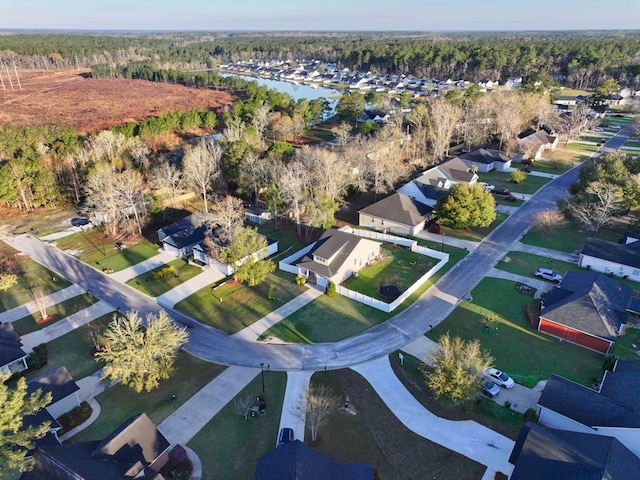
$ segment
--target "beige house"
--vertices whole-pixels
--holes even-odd
[[[359,211],[359,225],[365,227],[386,233],[390,233],[408,236],[414,236],[418,233],[423,230],[433,211],[432,207],[420,202],[415,199],[401,193],[394,193],[394,194],[367,207]]]
[[[322,287],[326,286],[330,281],[339,284],[356,273],[365,266],[377,259],[380,255],[381,243],[362,238],[346,232],[334,229],[328,229],[297,265],[299,275],[307,278],[309,283],[316,284]]]
[[[520,149],[523,153],[523,159],[532,158],[536,160],[541,158],[544,151],[549,150],[555,150],[559,141],[557,136],[552,135],[547,131],[543,129],[522,138],[518,138],[518,144]]]

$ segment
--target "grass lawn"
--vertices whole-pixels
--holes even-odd
[[[37,320],[41,319],[40,313],[38,312],[22,318],[12,323],[17,333],[22,336],[27,334],[47,327],[55,323],[96,303],[98,299],[92,295],[85,293],[49,307],[47,309],[47,315],[53,315],[53,319],[43,324],[38,324]]]
[[[451,420],[473,420],[512,439],[516,439],[525,420],[523,415],[495,402],[478,392],[480,401],[466,408],[459,407],[439,400],[435,397],[427,386],[425,375],[432,371],[432,368],[406,352],[403,355],[403,361],[401,366],[397,352],[390,356],[392,366],[398,378],[413,395],[419,401],[429,410],[436,415]]]
[[[278,230],[276,230],[274,221],[270,221],[258,227],[258,232],[266,236],[269,236],[278,240],[279,254],[278,259],[285,258],[306,246],[303,242],[298,239],[296,233],[296,226],[287,224],[288,222],[280,221],[278,225]]]
[[[274,337],[287,342],[300,343],[310,343],[333,342],[346,338],[372,327],[389,319],[409,306],[454,265],[469,253],[464,250],[447,246],[446,251],[450,253],[450,261],[397,308],[392,313],[387,313],[338,295],[331,297],[322,295],[270,328],[260,336],[259,340],[265,340]]]
[[[562,173],[572,167],[574,163],[580,163],[589,158],[589,152],[582,152],[574,148],[570,149],[567,145],[564,144],[552,151],[545,151],[545,157],[535,162],[535,168],[540,171],[555,174]],[[580,146],[580,144],[572,144],[575,146]]]
[[[32,301],[31,297],[28,290],[25,285],[29,284],[34,292],[41,292],[46,295],[70,286],[72,284],[67,280],[54,273],[26,256],[22,255],[4,242],[0,242],[0,258],[11,257],[15,258],[24,273],[24,277],[18,279],[18,282],[7,290],[0,293],[0,313]]]
[[[272,450],[276,443],[286,384],[286,372],[265,372],[265,386],[267,406],[266,414],[252,417],[245,421],[243,417],[235,412],[234,401],[228,403],[188,444],[198,455],[202,462],[203,472],[202,480],[218,480],[253,479],[258,458]],[[249,395],[256,396],[261,393],[261,380],[259,375],[235,398],[243,398]]]
[[[502,205],[512,207],[519,207],[523,205],[524,201],[516,196],[512,195],[511,197],[500,195],[494,195],[494,200],[496,205]],[[507,200],[507,198],[514,198],[516,201]]]
[[[121,252],[116,246],[117,240],[106,238],[103,231],[99,228],[93,228],[85,232],[81,232],[56,240],[56,246],[61,250],[66,251],[98,269],[110,269],[116,272],[141,262],[158,254],[158,246],[143,237],[134,244],[124,242],[126,247]]]
[[[436,340],[447,331],[466,340],[478,339],[483,347],[490,351],[495,360],[495,365],[509,374],[517,381],[532,388],[538,382],[547,378],[550,373],[555,373],[584,385],[591,385],[594,378],[600,377],[602,373],[603,356],[591,351],[538,332],[528,325],[524,312],[526,306],[532,298],[516,291],[512,281],[487,278],[481,281],[472,292],[473,302],[462,302],[446,320],[428,333],[429,338]],[[496,328],[489,333],[485,329],[484,315],[493,313],[497,318]]]
[[[622,336],[618,337],[615,343],[611,349],[610,354],[616,357],[631,360],[638,360],[640,352],[640,328],[635,328],[627,327]]]
[[[593,233],[585,230],[579,225],[571,221],[566,224],[554,228],[551,234],[547,234],[540,228],[534,227],[523,236],[520,241],[523,243],[552,249],[570,253],[582,249],[587,238],[593,236]],[[626,230],[623,224],[619,228],[602,227],[597,234],[597,238],[610,241],[617,242],[618,240]]]
[[[293,275],[281,271],[277,271],[268,275],[264,283],[255,287],[250,287],[233,283],[225,283],[217,287],[206,287],[176,304],[174,308],[204,323],[219,329],[229,334],[235,333],[250,325],[272,311],[278,308],[305,291],[308,287],[295,285]],[[269,292],[272,287],[276,300],[269,300]]]
[[[496,268],[512,273],[533,278],[536,270],[539,267],[552,269],[563,275],[568,271],[585,271],[583,269],[574,264],[553,259],[548,257],[517,251],[510,251],[497,263]]]
[[[474,227],[467,229],[458,230],[443,226],[441,227],[446,236],[450,236],[461,239],[479,242],[483,240],[488,235],[499,225],[509,217],[506,213],[496,212],[496,218],[492,224],[488,227]]]
[[[412,285],[427,271],[433,267],[439,260],[413,252],[407,248],[395,245],[383,244],[381,259],[373,264],[365,267],[358,272],[358,277],[351,277],[341,284],[347,288],[381,300],[390,303],[393,299],[383,297],[379,293],[379,286],[384,285],[397,285],[402,292]]]
[[[156,297],[161,295],[192,278],[203,271],[200,267],[190,264],[184,260],[180,259],[176,259],[164,265],[132,279],[128,280],[126,284],[152,297]],[[159,272],[166,267],[173,267],[176,271],[161,278],[154,278],[153,274]]]
[[[564,147],[568,149],[580,152],[595,152],[599,149],[598,145],[589,144],[574,142],[570,142],[569,144]]]
[[[161,382],[158,388],[151,391],[138,394],[132,389],[119,384],[107,389],[95,398],[101,406],[101,414],[94,423],[73,437],[73,442],[103,439],[130,417],[144,411],[157,426],[186,401],[223,371],[226,367],[203,361],[182,351],[178,356],[175,365],[176,369],[170,379]],[[175,394],[176,398],[171,397]]]
[[[90,375],[102,368],[102,364],[96,361],[93,355],[95,351],[93,345],[92,336],[97,336],[105,329],[107,325],[112,319],[112,314],[108,314],[94,320],[90,323],[82,326],[48,343],[47,342],[48,357],[48,361],[47,365],[40,369],[29,373],[26,378],[31,378],[40,374],[56,366],[65,366],[71,375],[76,381],[82,378]]]
[[[510,173],[495,171],[495,170],[488,173],[478,173],[481,182],[485,182],[493,185],[498,188],[504,188],[519,193],[530,194],[534,193],[547,183],[552,180],[548,178],[531,175],[527,175],[525,180],[517,184],[512,183]]]

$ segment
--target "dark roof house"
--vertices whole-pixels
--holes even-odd
[[[431,216],[433,208],[420,202],[415,199],[400,193],[395,193],[359,211],[359,225],[381,231],[403,235],[416,235],[419,231],[423,230],[426,222]]]
[[[496,150],[480,148],[457,156],[470,168],[477,167],[479,172],[488,172],[492,170],[507,171],[511,166],[512,159],[502,152]]]
[[[147,479],[160,480],[164,478],[158,473],[167,460],[170,444],[145,414],[139,414],[129,419],[102,441],[92,441],[37,447],[34,457],[36,461],[35,468],[22,476],[22,480],[100,480]]]
[[[554,374],[550,376],[538,402],[540,409],[540,422],[549,427],[616,437],[636,455],[640,455],[640,361],[631,361],[617,360],[613,371],[606,371],[598,390],[583,386]]]
[[[23,349],[23,345],[20,337],[13,327],[11,323],[0,324],[0,370],[5,370],[11,373],[16,373],[27,369],[26,359],[27,355]]]
[[[79,387],[68,371],[65,366],[57,366],[31,379],[27,383],[27,392],[30,394],[39,389],[44,393],[48,392],[52,394],[52,399],[50,403],[46,408],[53,418],[57,418],[81,404],[77,395]]]
[[[374,480],[373,468],[370,464],[354,463],[339,463],[304,443],[299,440],[281,445],[258,459],[254,479],[259,480]]]
[[[533,479],[556,480],[636,480],[640,471],[640,459],[614,437],[555,429],[551,429],[529,422],[522,427],[509,460],[515,467],[510,477],[511,480],[529,480]]]
[[[180,258],[184,258],[192,253],[193,247],[204,240],[207,228],[203,214],[196,213],[179,221],[158,230],[158,238],[162,245],[164,250],[173,253]]]
[[[620,242],[616,243],[591,237],[586,240],[584,245],[579,254],[579,260],[578,264],[580,267],[636,281],[640,281],[640,243],[634,235],[627,233]]]
[[[628,310],[633,304],[631,298],[632,290],[607,276],[593,271],[589,272],[567,272],[560,284],[544,297],[538,330],[584,347],[606,354],[627,323]]]

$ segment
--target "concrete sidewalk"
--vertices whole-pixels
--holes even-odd
[[[271,327],[323,294],[321,291],[315,288],[308,288],[307,290],[293,299],[242,330],[232,336],[250,341],[256,341],[259,336]]]
[[[577,264],[579,259],[578,255],[573,253],[568,253],[546,248],[529,245],[517,242],[512,246],[513,250],[540,256],[570,263]],[[561,275],[566,272],[560,271]]]
[[[422,335],[410,343],[404,346],[401,350],[417,358],[427,365],[433,366],[432,358],[431,356],[433,352],[440,349],[439,344],[433,341],[426,336]]]
[[[488,467],[483,478],[494,478],[494,472],[502,472],[507,475],[511,474],[513,467],[508,460],[514,445],[513,441],[473,421],[451,421],[436,416],[422,406],[396,377],[386,356],[351,368],[365,378],[395,416],[409,429],[420,436],[461,454]]]
[[[43,298],[43,300],[47,306],[51,306],[87,292],[85,289],[76,284],[72,284],[71,286],[48,295]],[[39,311],[34,301],[25,304],[18,306],[4,312],[0,313],[0,323],[12,322]]]
[[[308,390],[311,377],[314,372],[310,371],[305,371],[295,372],[291,371],[287,373],[287,381],[279,429],[285,428],[292,428],[294,431],[294,439],[304,441],[305,429],[305,419],[296,415],[296,409],[302,397]],[[274,445],[278,440],[274,439]]]
[[[177,303],[200,290],[225,278],[224,274],[213,268],[205,268],[201,273],[161,295],[156,297],[156,301],[161,305],[168,308],[172,308]],[[215,301],[213,297],[211,301]]]
[[[100,380],[103,374],[103,368],[90,375],[76,381],[76,382],[80,389],[78,392],[78,397],[80,401],[89,401],[107,389],[116,384],[116,382],[104,381]]]
[[[184,403],[158,426],[159,431],[173,444],[185,445],[225,406],[260,373],[260,369],[244,367],[229,367]]]
[[[26,353],[32,351],[35,346],[49,342],[68,333],[73,330],[90,322],[97,318],[109,313],[115,311],[114,307],[103,301],[98,302],[49,326],[34,332],[22,336],[21,340],[24,346]]]
[[[441,234],[431,233],[425,230],[424,230],[417,233],[416,236],[423,239],[438,243],[442,245],[444,242],[444,246],[448,245],[464,249],[471,251],[475,250],[479,244],[479,242],[476,242],[457,238]]]
[[[118,281],[123,283],[129,280],[154,269],[162,266],[171,261],[176,260],[176,255],[165,251],[161,251],[160,253],[148,259],[136,264],[117,272],[109,274],[110,277]]]

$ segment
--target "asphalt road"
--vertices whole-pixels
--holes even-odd
[[[478,247],[446,274],[411,306],[388,321],[347,339],[334,343],[306,344],[266,344],[238,339],[200,323],[174,310],[168,310],[172,317],[189,328],[190,338],[184,349],[199,357],[218,364],[258,367],[262,363],[272,370],[317,370],[347,367],[378,358],[399,349],[445,319],[499,260],[530,228],[530,218],[537,211],[555,208],[555,201],[568,196],[567,187],[577,180],[580,164],[549,183],[484,239]],[[90,291],[95,296],[122,310],[135,310],[144,315],[148,312],[157,312],[161,307],[151,298],[112,279],[88,265],[29,235],[19,235],[5,240],[15,248],[25,253],[37,261]],[[601,148],[601,152],[613,151],[623,144],[631,131],[628,126],[613,137]]]

